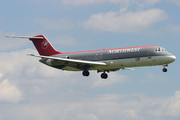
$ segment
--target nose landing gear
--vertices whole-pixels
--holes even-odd
[[[161,70],[164,72],[167,72],[167,68],[164,68],[168,66],[168,64],[164,64],[163,66],[165,67]]]
[[[165,68],[162,69],[163,72],[167,72],[167,69]]]

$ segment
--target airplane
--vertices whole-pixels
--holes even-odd
[[[91,73],[88,71],[95,70],[97,71],[97,73],[102,72],[101,77],[103,79],[107,79],[108,77],[108,73],[113,71],[117,71],[121,69],[126,70],[134,70],[130,68],[133,67],[152,66],[163,65],[163,69],[162,70],[163,72],[167,72],[167,68],[166,68],[168,65],[176,60],[176,57],[172,54],[167,51],[163,48],[159,46],[154,45],[144,46],[129,47],[123,48],[105,49],[97,50],[84,51],[63,53],[56,50],[46,38],[44,35],[38,35],[36,36],[29,37],[25,36],[7,36],[5,37],[18,38],[23,38],[28,39],[33,42],[33,43],[39,54],[40,55],[28,54],[28,55],[41,58],[39,61],[44,64],[52,67],[55,68],[68,71],[82,71],[82,75],[88,77]]]

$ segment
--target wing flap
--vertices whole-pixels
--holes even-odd
[[[133,71],[135,69],[129,68],[124,68],[121,70],[129,70]]]
[[[71,59],[63,58],[56,57],[50,56],[45,56],[30,54],[27,55],[37,57],[51,59],[62,61],[76,63],[86,64],[97,65],[106,66],[107,64],[103,62],[96,62],[92,61],[80,60]]]

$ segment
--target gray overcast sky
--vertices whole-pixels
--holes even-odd
[[[0,120],[33,120],[103,120],[138,120],[180,120],[180,90],[179,69],[180,63],[179,59],[180,55],[179,50],[180,40],[180,1],[178,0],[52,0],[8,0],[0,2],[0,11]],[[101,49],[128,47],[147,45],[158,45],[164,47],[170,52],[174,54],[177,58],[175,62],[169,65],[167,74],[162,72],[163,66],[135,68],[135,71],[128,71],[122,70],[110,73],[108,80],[102,80],[97,72],[93,70],[88,78],[82,76],[82,72],[70,72],[54,69],[39,63],[39,59],[25,55],[30,53],[37,54],[34,46],[29,40],[23,39],[13,39],[5,38],[6,35],[27,36],[39,35],[40,34],[45,35],[51,43],[58,51],[63,52],[79,51]]]

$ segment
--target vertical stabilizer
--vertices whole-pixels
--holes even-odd
[[[41,35],[36,35],[38,36],[34,36],[28,39],[31,40],[36,48],[40,55],[47,56],[56,55],[54,54],[59,54],[61,53],[54,49],[54,48],[46,38],[45,36]]]

